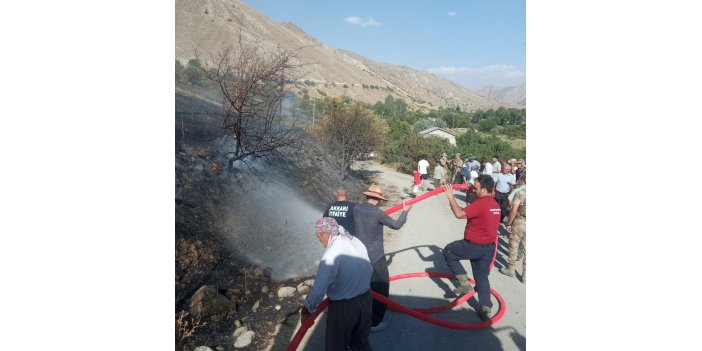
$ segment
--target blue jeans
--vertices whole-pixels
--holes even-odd
[[[490,265],[492,261],[495,251],[495,244],[480,244],[469,242],[465,240],[458,240],[448,244],[443,250],[447,264],[454,275],[465,275],[467,274],[459,260],[470,260],[474,280],[479,303],[482,306],[492,307],[490,295],[490,284],[488,278]]]

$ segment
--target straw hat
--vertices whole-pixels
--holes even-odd
[[[362,192],[362,194],[366,195],[368,197],[374,198],[382,200],[387,200],[387,199],[383,197],[383,193],[381,188],[377,185],[374,184],[370,186],[366,192]]]

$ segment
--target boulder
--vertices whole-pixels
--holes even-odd
[[[194,293],[189,304],[190,310],[190,314],[196,319],[218,321],[224,318],[229,311],[231,304],[230,300],[225,296],[220,294],[214,285],[204,285]]]
[[[306,294],[308,291],[309,293],[310,288],[309,286],[303,283],[300,283],[297,287],[297,292],[300,294]]]
[[[247,331],[248,331],[248,328],[246,326],[243,326],[239,327],[234,331],[233,336],[235,338],[237,338]]]
[[[255,334],[253,331],[247,331],[238,337],[234,343],[234,347],[236,348],[240,348],[248,346],[252,341],[253,338]]]
[[[296,288],[292,287],[281,287],[277,292],[278,297],[281,298],[290,297],[294,296],[294,294],[296,290]]]

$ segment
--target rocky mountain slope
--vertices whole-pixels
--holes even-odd
[[[518,86],[513,86],[497,89],[486,87],[478,91],[483,95],[488,97],[492,100],[508,104],[515,105],[522,107],[526,107],[526,82]]]
[[[196,50],[206,62],[210,56],[237,42],[240,36],[247,41],[253,41],[262,48],[272,50],[278,47],[294,51],[304,65],[292,90],[298,93],[308,93],[310,97],[333,96],[345,95],[357,100],[372,103],[383,100],[389,94],[404,99],[412,108],[425,110],[457,106],[464,110],[495,108],[499,106],[516,107],[511,104],[490,100],[451,81],[420,70],[373,61],[348,51],[337,49],[320,42],[292,23],[277,23],[239,0],[175,0],[176,59],[184,63],[195,56]]]

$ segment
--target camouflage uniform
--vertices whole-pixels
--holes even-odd
[[[518,205],[517,214],[512,224],[512,232],[509,238],[509,251],[508,262],[509,266],[514,267],[517,258],[520,241],[523,242],[523,268],[522,275],[525,275],[526,269],[526,189],[523,189],[516,193],[512,202],[513,205]]]

